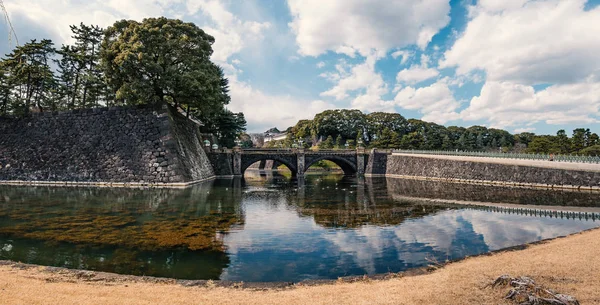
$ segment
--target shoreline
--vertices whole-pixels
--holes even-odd
[[[204,280],[194,281],[124,275],[109,273],[24,264],[8,261],[0,261],[0,287],[3,301],[13,304],[73,303],[144,304],[168,301],[175,304],[200,303],[221,303],[238,304],[242,303],[271,304],[284,303],[303,304],[308,302],[325,304],[337,295],[343,299],[342,303],[377,303],[414,304],[425,303],[448,304],[501,304],[504,291],[482,290],[486,283],[504,274],[529,276],[552,289],[575,296],[583,304],[600,303],[600,257],[595,254],[600,248],[600,227],[581,232],[481,254],[434,266],[417,268],[398,273],[346,277],[335,280],[318,280],[295,283],[247,283]],[[438,298],[439,283],[432,279],[441,277],[449,280],[447,288],[466,293],[459,293],[452,298]],[[387,298],[382,298],[372,292],[389,289],[396,290],[397,286],[415,285],[414,281],[420,283],[417,290],[398,291]],[[453,283],[454,279],[469,282],[470,286],[466,287]],[[474,294],[483,299],[479,301],[464,298]],[[32,289],[41,291],[34,294],[26,293]],[[307,299],[318,294],[321,299]],[[558,276],[560,281],[547,280]],[[466,272],[457,273],[457,268]],[[427,302],[425,296],[433,298]],[[111,290],[108,295],[103,290]],[[149,289],[157,292],[144,291]]]

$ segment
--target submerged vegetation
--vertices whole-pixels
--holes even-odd
[[[183,216],[181,208],[166,203],[179,196],[193,196],[196,192],[189,190],[155,190],[150,192],[141,190],[90,190],[82,189],[76,197],[66,197],[63,201],[59,198],[65,190],[56,191],[51,189],[37,188],[37,192],[24,188],[9,190],[4,187],[3,198],[0,202],[0,236],[7,236],[13,238],[23,238],[43,241],[68,243],[79,245],[128,248],[143,251],[159,251],[171,249],[184,249],[189,251],[208,250],[223,251],[223,246],[218,235],[229,230],[234,226],[243,224],[243,217],[234,209],[221,210],[216,206],[197,207],[185,212],[192,214]],[[141,195],[149,204],[123,204],[118,202],[124,199],[128,201],[139,200]],[[19,204],[9,204],[23,197],[23,192],[33,194],[33,198]],[[228,193],[213,196],[221,196],[225,200],[233,200]],[[112,204],[105,204],[104,200],[117,202]],[[130,197],[113,197],[120,194]],[[37,197],[44,193],[46,197]]]
[[[6,222],[17,221],[13,226],[0,226],[0,234],[13,237],[55,242],[63,242],[81,245],[115,246],[146,251],[154,251],[183,248],[193,251],[200,250],[223,250],[222,244],[216,237],[217,232],[226,232],[232,225],[240,224],[241,219],[234,214],[222,214],[182,219],[177,219],[173,216],[155,216],[153,220],[138,223],[137,219],[131,215],[98,215],[86,213],[80,213],[76,215],[56,215],[56,213],[49,213],[54,217],[49,217],[42,212],[38,217],[28,217],[32,213],[17,210],[6,214]]]

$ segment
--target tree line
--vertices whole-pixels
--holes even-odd
[[[574,130],[572,136],[568,137],[564,130],[559,130],[556,136],[546,135],[537,135],[526,132],[513,135],[506,130],[476,126],[466,127],[452,126],[446,127],[441,125],[416,119],[406,119],[401,114],[393,113],[376,112],[365,114],[358,110],[327,110],[318,114],[311,120],[301,120],[294,126],[287,129],[287,139],[280,141],[271,141],[266,143],[266,147],[290,147],[301,144],[305,147],[317,147],[322,149],[343,148],[354,148],[360,143],[362,147],[373,148],[410,149],[421,150],[453,150],[472,151],[515,152],[569,154],[600,155],[600,141],[596,133],[592,133],[589,129],[579,128]]]
[[[34,40],[16,48],[0,59],[0,116],[22,117],[34,112],[58,111],[85,108],[143,104],[169,104],[189,116],[193,116],[203,123],[202,132],[214,134],[223,145],[231,147],[236,137],[245,130],[246,122],[242,113],[233,113],[225,107],[230,101],[228,81],[222,69],[210,60],[214,38],[192,23],[163,18],[146,18],[141,22],[130,20],[122,20],[105,29],[92,25],[79,24],[71,26],[73,44],[64,44],[57,48],[50,39]]]

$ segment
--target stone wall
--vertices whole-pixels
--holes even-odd
[[[214,173],[207,157],[203,150],[197,125],[169,107],[154,108],[147,106],[85,109],[54,113],[39,113],[22,119],[0,118],[0,181],[57,181],[80,182],[166,183],[185,183],[214,177]]]
[[[570,170],[529,166],[455,160],[430,158],[424,157],[400,155],[388,155],[385,165],[387,176],[403,176],[437,178],[443,180],[470,180],[488,182],[503,182],[521,184],[573,187],[600,188],[600,172],[579,170]]]
[[[385,176],[387,168],[388,152],[380,152],[373,148],[367,156],[365,174],[367,176]]]
[[[233,161],[233,155],[230,150],[226,150],[228,151],[224,153],[219,151],[209,153],[208,156],[212,165],[214,170],[214,174],[218,177],[232,177],[234,176],[232,165]]]

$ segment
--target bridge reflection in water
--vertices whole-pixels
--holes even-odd
[[[567,234],[599,226],[600,194],[594,193],[524,189],[385,178],[365,178],[337,175],[305,175],[301,183],[273,172],[249,171],[245,178],[215,180],[186,189],[149,189],[14,187],[0,187],[0,258],[32,263],[133,274],[195,279],[219,279],[249,281],[297,281],[310,278],[335,278],[339,276],[401,271],[428,263],[426,258],[453,259]]]

